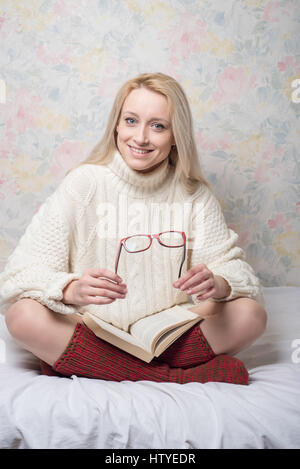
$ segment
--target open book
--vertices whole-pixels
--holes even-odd
[[[199,315],[182,307],[177,305],[173,307],[143,318],[132,324],[128,333],[112,325],[89,313],[85,313],[83,317],[83,321],[89,329],[90,329],[100,338],[148,363],[155,357],[157,357],[185,332],[202,319]]]

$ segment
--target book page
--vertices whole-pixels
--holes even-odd
[[[193,327],[196,323],[201,321],[201,317],[199,316],[195,320],[186,322],[185,324],[179,326],[174,328],[174,329],[167,330],[163,336],[158,337],[158,339],[156,342],[154,354],[157,357],[168,347],[175,341],[191,327]]]
[[[143,343],[145,348],[154,352],[156,342],[167,330],[175,328],[199,317],[199,315],[177,305],[173,307],[151,315],[139,320],[130,327],[130,334],[139,341]]]
[[[113,325],[102,320],[99,317],[93,316],[90,318],[96,323],[104,330],[129,343],[145,348],[143,343],[141,343],[139,339],[134,337],[130,334],[114,326]],[[88,312],[86,316],[87,318],[88,316]],[[149,350],[150,352],[150,347]]]

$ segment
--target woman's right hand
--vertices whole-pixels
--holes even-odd
[[[122,279],[116,274],[106,269],[100,269],[92,268],[84,271],[82,277],[77,280],[72,281],[63,289],[63,302],[66,304],[71,304],[81,306],[92,304],[100,305],[109,304],[119,298],[126,298],[127,289],[126,284],[122,283]]]

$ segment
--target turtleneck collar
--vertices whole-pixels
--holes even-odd
[[[145,197],[150,196],[165,189],[167,181],[171,175],[172,171],[172,168],[169,164],[168,158],[163,161],[156,169],[148,173],[142,173],[131,168],[126,163],[118,150],[116,150],[114,154],[111,162],[109,162],[107,166],[114,175],[116,188],[122,191],[126,191],[136,197]]]

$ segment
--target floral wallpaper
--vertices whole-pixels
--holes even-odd
[[[239,242],[246,252],[246,256],[265,286],[300,285],[300,160],[299,156],[300,68],[300,0],[0,0],[0,204],[0,271],[38,208],[55,189],[68,170],[86,157],[102,135],[115,94],[124,81],[142,72],[162,72],[171,75],[181,83],[189,98],[194,119],[195,134],[202,168],[222,205],[227,222],[240,236]]]

